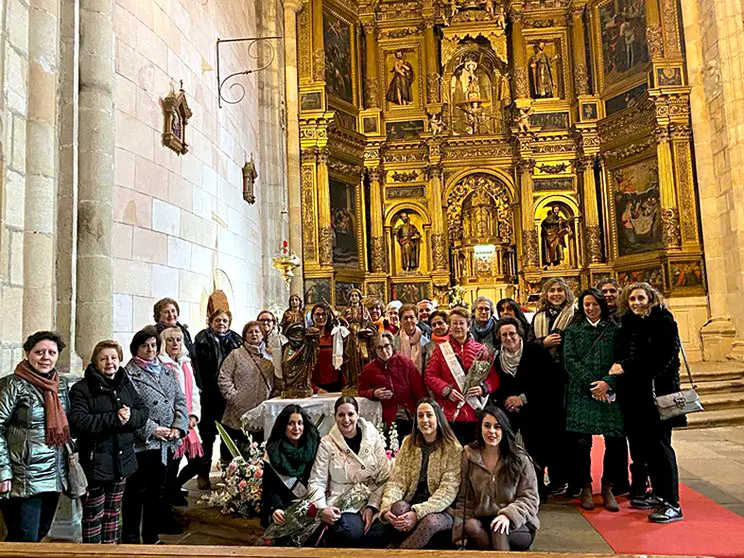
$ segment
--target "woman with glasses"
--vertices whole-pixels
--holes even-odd
[[[416,405],[419,400],[427,395],[422,378],[411,359],[395,350],[393,343],[393,335],[389,332],[384,332],[373,337],[372,344],[376,358],[365,367],[359,379],[358,391],[360,396],[381,402],[384,422],[389,426],[395,423],[400,437],[411,432]]]
[[[492,349],[498,347],[498,342],[496,336],[494,327],[496,322],[494,304],[490,299],[484,296],[480,296],[473,302],[473,319],[471,327],[471,332],[474,340],[487,346]]]

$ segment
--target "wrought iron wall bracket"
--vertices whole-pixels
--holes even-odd
[[[222,95],[223,88],[228,81],[242,75],[247,75],[267,69],[273,62],[276,56],[276,46],[269,41],[282,39],[282,36],[272,36],[270,37],[254,37],[223,39],[217,39],[216,44],[216,68],[218,87],[218,107],[222,108],[223,102],[229,104],[236,104],[240,102],[244,99],[246,93],[243,84],[237,81],[232,83],[227,87],[231,92],[234,88],[238,88],[239,92],[234,100],[230,100]],[[266,40],[270,50],[269,58],[267,62],[260,64],[255,68],[251,68],[232,73],[222,79],[221,75],[220,54],[220,47],[221,43],[243,42],[248,42],[248,56],[258,63],[260,57],[257,52],[252,51],[256,46]]]

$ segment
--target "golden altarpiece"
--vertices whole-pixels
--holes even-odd
[[[446,301],[451,286],[463,286],[467,303],[480,294],[496,299],[508,296],[531,303],[546,277],[565,276],[576,290],[611,274],[624,283],[645,279],[673,297],[705,295],[705,284],[689,121],[689,96],[676,0],[308,0],[298,17],[298,43],[304,279],[308,303],[324,299],[340,307],[353,286],[382,298],[412,301],[425,297]]]

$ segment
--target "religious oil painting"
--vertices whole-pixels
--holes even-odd
[[[304,282],[305,290],[305,300],[306,304],[311,305],[324,302],[331,304],[331,285],[329,279],[318,279],[306,278]]]
[[[632,283],[640,282],[644,282],[648,283],[658,290],[663,291],[665,290],[664,279],[664,274],[661,267],[656,266],[656,267],[645,268],[619,272],[617,278],[621,286],[624,287]]]
[[[429,283],[423,282],[402,282],[398,283],[394,283],[392,287],[392,299],[399,300],[404,303],[410,303],[414,304],[418,301],[424,299],[430,299],[430,292]]]
[[[649,56],[646,38],[646,16],[644,0],[610,0],[602,5],[599,9],[605,85],[610,86],[622,80],[643,70],[643,66],[649,61]]]
[[[395,122],[386,122],[386,134],[389,139],[417,139],[424,131],[424,120],[405,120],[407,121]]]
[[[643,94],[648,90],[648,86],[645,82],[637,86],[636,86],[629,90],[608,99],[605,103],[605,112],[607,116],[609,116],[623,110],[634,107],[638,102]]]
[[[356,195],[355,186],[331,178],[329,183],[331,202],[331,222],[334,233],[333,254],[333,263],[344,265],[357,265],[359,260],[359,254],[357,238]]]
[[[326,86],[329,94],[351,104],[354,102],[352,79],[353,72],[352,67],[352,29],[350,24],[329,12],[324,12],[325,74]]]
[[[696,288],[703,287],[704,283],[704,273],[700,260],[693,262],[679,262],[671,265],[671,271],[672,289],[683,288]]]
[[[611,171],[610,175],[614,198],[618,237],[618,248],[620,257],[660,249],[662,245],[662,236],[658,166],[657,159],[650,159]]]
[[[386,59],[386,68],[388,68],[388,74],[386,77],[386,99],[390,108],[400,108],[409,107],[417,102],[417,95],[415,62],[416,58],[413,49],[399,49],[387,54]]]

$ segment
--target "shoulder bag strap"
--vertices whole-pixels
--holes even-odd
[[[693,390],[697,388],[694,382],[683,345],[678,334],[676,340],[678,344],[679,350],[681,352],[686,370],[689,381]],[[652,378],[652,393],[654,398],[656,398],[655,382]]]

